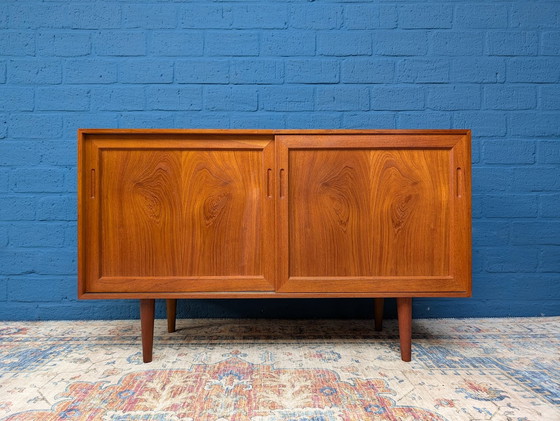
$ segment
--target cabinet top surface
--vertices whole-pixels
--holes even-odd
[[[465,135],[470,134],[470,129],[138,129],[113,129],[107,128],[103,129],[81,128],[77,130],[79,134],[219,134],[274,135],[302,135],[325,134],[354,134],[358,135],[371,134],[416,134]]]

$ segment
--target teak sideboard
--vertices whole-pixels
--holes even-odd
[[[380,330],[385,297],[396,297],[402,360],[411,360],[412,297],[468,297],[471,293],[471,167],[469,130],[202,130],[80,129],[78,135],[78,296],[83,299],[140,299],[143,358],[146,363],[152,360],[155,299],[167,299],[169,331],[175,331],[175,300],[183,298],[312,298],[375,297],[375,325]]]

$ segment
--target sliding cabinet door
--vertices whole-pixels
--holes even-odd
[[[80,178],[80,265],[81,293],[148,293],[219,291],[270,291],[274,289],[274,201],[270,193],[274,163],[274,143],[271,137],[256,136],[182,135],[87,134],[81,139]]]
[[[278,249],[280,254],[279,291],[307,293],[331,292],[346,293],[372,293],[415,296],[426,295],[442,295],[457,296],[469,294],[470,264],[470,147],[468,132],[450,134],[424,133],[352,135],[286,135],[277,137],[278,171],[280,178]]]

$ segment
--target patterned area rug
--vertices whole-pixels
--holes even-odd
[[[167,334],[164,320],[156,320],[154,362],[142,364],[138,321],[32,322],[0,322],[0,420],[66,420],[141,421],[209,420],[296,421],[381,420],[560,420],[560,318],[414,320],[413,325],[413,362],[400,362],[396,321],[386,321],[383,333],[373,331],[373,321],[325,320],[302,321],[209,319],[179,320],[177,333]]]

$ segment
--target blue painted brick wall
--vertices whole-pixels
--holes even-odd
[[[137,303],[128,301],[76,301],[76,130],[80,127],[347,128],[469,128],[473,130],[473,299],[415,299],[416,317],[560,315],[560,1],[421,1],[393,2],[318,0],[191,1],[139,0],[1,0],[0,5],[0,319],[93,318],[137,317]],[[181,316],[371,317],[371,300],[279,301],[186,301],[180,308]],[[394,304],[388,303],[388,313],[394,312]]]

